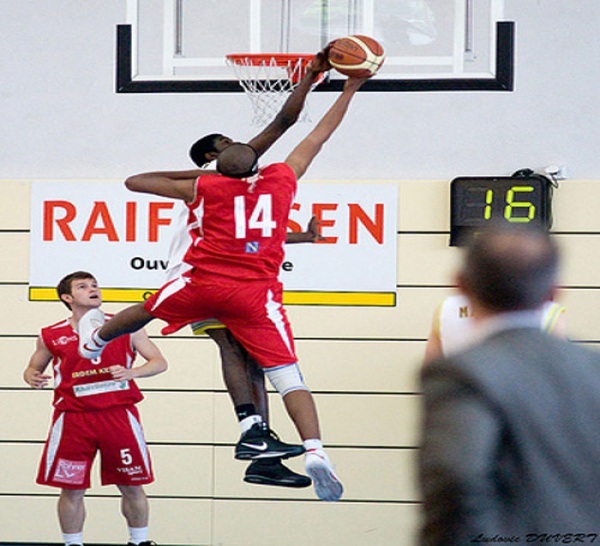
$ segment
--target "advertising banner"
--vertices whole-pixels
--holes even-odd
[[[169,245],[178,228],[178,220],[184,205],[180,202],[128,191],[121,182],[103,181],[40,181],[31,183],[31,227],[29,291],[31,301],[56,300],[55,286],[64,275],[79,269],[94,273],[102,288],[105,302],[140,302],[163,284],[169,261]],[[285,288],[284,302],[288,304],[394,306],[396,292],[397,186],[393,184],[352,184],[300,183],[288,225],[289,231],[304,231],[313,214],[319,219],[324,240],[314,244],[304,243],[287,245],[280,276]]]

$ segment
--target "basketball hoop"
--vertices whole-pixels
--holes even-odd
[[[257,125],[265,125],[270,122],[282,106],[290,92],[295,88],[305,75],[309,63],[314,57],[313,55],[295,54],[228,54],[226,58],[227,64],[232,67],[241,86],[251,102],[253,111],[253,117],[252,124]],[[299,121],[309,121],[306,102]],[[323,79],[322,73],[312,85],[311,92]]]

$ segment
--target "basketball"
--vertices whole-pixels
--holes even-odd
[[[334,41],[330,48],[328,59],[332,67],[342,74],[348,76],[361,78],[370,77],[377,73],[385,60],[384,50],[381,44],[374,39],[367,36],[357,35],[342,38]]]

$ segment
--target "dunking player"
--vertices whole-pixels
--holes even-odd
[[[262,427],[269,435],[273,435],[268,426],[268,399],[262,370],[228,330],[224,329],[224,325],[214,318],[192,324],[194,335],[208,334],[218,345],[221,356],[223,378],[233,404],[243,435],[254,425]],[[320,74],[330,68],[327,58],[327,48],[317,53],[307,68],[306,74],[290,95],[271,123],[248,142],[261,157],[298,119],[308,94]],[[276,457],[254,459],[246,470],[244,480],[250,483],[300,488],[311,486],[310,478],[291,471]],[[188,221],[190,217],[185,207],[180,234],[174,237],[171,243],[166,281],[174,279],[186,269],[183,259],[192,242]],[[209,134],[195,142],[190,150],[190,158],[199,168],[204,168],[217,157],[220,152],[233,143],[233,139],[221,134]],[[312,219],[306,232],[287,234],[286,243],[313,242],[320,237],[316,220]],[[145,180],[138,179],[127,187],[133,191],[152,192],[145,184]]]
[[[142,485],[153,481],[150,458],[135,405],[143,398],[133,379],[156,375],[166,370],[168,364],[157,347],[149,339],[144,330],[122,337],[108,345],[101,358],[91,360],[82,358],[78,353],[77,326],[81,316],[90,309],[98,309],[102,303],[101,292],[94,277],[88,272],[78,271],[65,276],[56,287],[59,297],[72,312],[71,317],[42,329],[36,348],[24,373],[24,379],[33,388],[44,388],[52,378],[44,373],[51,361],[54,374],[54,414],[51,428],[38,473],[37,483],[61,488],[58,504],[58,515],[64,541],[67,546],[81,546],[85,516],[84,495],[90,484],[90,470],[97,451],[101,454],[101,477],[103,485],[116,484],[122,496],[122,511],[129,528],[130,537],[128,546],[148,546],[156,544],[148,539],[148,502]],[[147,360],[143,365],[132,367],[137,351]]]
[[[161,332],[169,334],[191,322],[213,317],[221,320],[264,369],[274,388],[283,396],[284,404],[302,439],[306,450],[305,468],[314,483],[317,496],[322,500],[335,501],[341,497],[343,489],[322,446],[318,419],[313,397],[304,383],[297,364],[291,329],[281,302],[283,289],[278,279],[290,208],[297,188],[297,182],[341,122],[352,98],[365,80],[348,78],[342,93],[317,125],[292,152],[284,163],[273,164],[259,170],[257,152],[247,144],[232,144],[220,153],[217,159],[218,175],[204,175],[198,171],[146,173],[131,178],[143,177],[154,186],[152,193],[183,200],[197,217],[203,231],[184,259],[193,269],[164,286],[144,303],[128,307],[103,324],[102,312],[90,312],[80,323],[80,354],[95,357],[110,340],[140,328],[156,317],[169,323]],[[261,458],[270,445],[260,429],[252,427],[236,446],[236,457],[241,458]],[[277,456],[289,457],[299,454],[291,445],[281,449]]]
[[[254,361],[219,321],[210,319],[191,325],[196,335],[207,334],[218,344],[222,360],[222,371],[224,380],[236,411],[242,434],[255,424],[268,428],[268,401],[264,381],[264,374]],[[329,69],[327,48],[317,54],[308,67],[306,74],[287,100],[280,111],[269,125],[248,143],[256,149],[259,156],[266,152],[279,137],[297,121],[308,93],[321,72]],[[310,479],[294,472],[284,466],[279,458],[265,458],[252,461],[245,474],[244,480],[251,483],[292,487],[306,487],[310,485]],[[216,158],[220,152],[234,141],[222,134],[210,134],[198,140],[190,149],[190,157],[201,168]],[[170,253],[167,281],[181,273],[182,260],[191,242],[190,237],[183,236],[173,238]],[[312,242],[319,237],[316,221],[311,220],[308,230],[302,233],[289,233],[286,242]],[[134,191],[148,192],[148,188],[144,187],[143,181],[138,180],[135,186],[128,186]],[[186,223],[189,216],[186,212],[184,223]],[[183,233],[188,229],[184,225]]]

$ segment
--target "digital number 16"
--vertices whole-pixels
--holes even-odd
[[[512,186],[506,193],[506,197],[504,211],[504,218],[510,222],[520,222],[524,223],[529,222],[535,218],[536,207],[533,203],[526,201],[515,201],[515,197],[522,193],[534,192],[533,186]],[[492,205],[494,197],[493,189],[486,190],[485,200],[486,204],[484,210],[484,220],[490,220],[492,216]],[[516,211],[521,211],[526,208],[527,216],[515,216]]]

